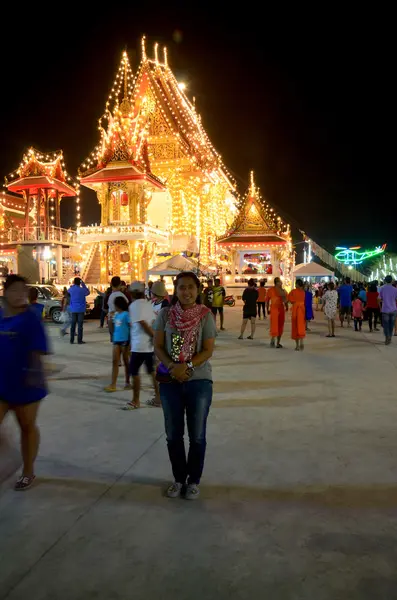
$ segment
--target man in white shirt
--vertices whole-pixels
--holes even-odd
[[[150,406],[160,406],[159,388],[158,383],[155,378],[155,369],[152,326],[154,319],[154,314],[152,304],[145,299],[145,286],[143,282],[135,281],[130,285],[130,290],[133,300],[129,308],[129,312],[131,333],[131,348],[130,371],[133,381],[133,394],[132,401],[126,404],[125,409],[130,410],[140,408],[140,379],[139,372],[140,368],[144,363],[148,374],[152,377],[155,397],[147,402]]]
[[[115,312],[115,308],[114,301],[116,297],[124,297],[128,304],[128,298],[120,290],[121,284],[121,280],[119,276],[113,276],[111,282],[112,292],[108,299],[108,323],[110,338],[112,342],[113,328],[113,317]]]

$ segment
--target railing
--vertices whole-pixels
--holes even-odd
[[[169,233],[157,227],[149,225],[138,225],[118,224],[116,225],[80,227],[77,231],[77,235],[80,240],[89,237],[94,242],[96,237],[97,239],[113,237],[117,240],[123,237],[140,238],[147,238],[152,236],[156,238],[160,238],[167,242],[169,237]],[[86,239],[83,241],[91,241]]]
[[[56,227],[51,227],[45,230],[42,230],[38,227],[29,227],[27,228],[19,228],[21,229],[12,228],[7,231],[8,243],[48,243],[77,244],[77,237],[75,231],[63,229]]]

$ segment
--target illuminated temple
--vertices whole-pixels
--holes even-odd
[[[148,270],[174,255],[185,254],[196,259],[203,271],[221,274],[228,286],[242,288],[250,276],[267,279],[270,285],[275,275],[280,275],[289,286],[293,262],[290,229],[261,196],[252,174],[248,192],[240,198],[232,179],[204,129],[194,102],[189,99],[169,66],[166,48],[160,53],[156,43],[152,58],[147,55],[143,38],[141,60],[136,74],[132,74],[128,54],[124,52],[102,116],[98,122],[98,144],[81,165],[79,171],[79,184],[96,192],[101,212],[100,224],[81,226],[79,187],[65,171],[62,153],[43,154],[29,148],[16,172],[6,182],[9,194],[4,192],[0,200],[0,264],[33,280],[53,279],[59,284],[67,282],[76,272],[89,284],[107,284],[113,275],[119,275],[126,281],[146,278]],[[75,197],[77,212],[76,231],[61,229],[60,205],[62,197]]]
[[[278,276],[282,278],[286,287],[290,288],[294,258],[290,230],[290,226],[283,222],[273,209],[262,197],[259,189],[255,183],[253,171],[251,172],[249,189],[239,203],[237,215],[227,234],[218,239],[218,246],[223,249],[223,259],[227,264],[225,280],[231,292],[234,288],[239,297],[242,289],[246,287],[246,279],[253,278],[257,280],[266,279],[269,285],[273,284],[274,277]]]
[[[103,117],[99,121],[99,143],[91,155],[82,165],[80,171],[80,184],[95,190],[101,207],[101,222],[99,226],[78,228],[78,240],[84,244],[82,276],[88,281],[107,282],[112,274],[119,274],[126,280],[145,277],[145,271],[163,260],[159,256],[192,250],[200,255],[201,264],[216,264],[218,255],[216,240],[232,223],[235,211],[234,186],[218,154],[207,136],[195,107],[181,88],[168,64],[166,49],[160,62],[156,43],[153,58],[148,58],[143,40],[141,62],[135,77],[132,73],[127,53],[124,53]]]

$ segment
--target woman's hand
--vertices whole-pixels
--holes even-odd
[[[181,382],[187,381],[189,378],[188,368],[185,362],[180,364],[175,363],[169,367],[169,371],[172,377],[178,381]]]

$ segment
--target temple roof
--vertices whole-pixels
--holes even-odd
[[[64,196],[76,197],[76,189],[68,182],[72,183],[72,178],[68,175],[64,169],[63,157],[62,152],[54,153],[51,161],[51,155],[44,156],[31,147],[24,156],[19,168],[8,177],[11,179],[10,183],[6,177],[6,185],[9,191],[16,192],[20,192],[24,190],[30,190],[31,193],[35,193],[37,189],[41,189],[56,190]]]
[[[168,64],[166,49],[164,49],[163,63],[158,60],[158,44],[154,50],[154,59],[148,59],[143,39],[142,50],[142,59],[135,78],[133,77],[127,53],[124,52],[117,76],[107,102],[104,116],[99,121],[99,129],[101,133],[101,142],[81,167],[82,178],[96,170],[102,169],[112,162],[119,160],[127,160],[144,172],[151,173],[149,157],[152,139],[149,134],[156,114],[160,116],[155,137],[172,135],[179,144],[180,154],[192,162],[197,169],[206,172],[210,178],[224,180],[233,188],[220,156],[213,147],[202,125],[200,116],[178,83]]]
[[[251,171],[250,178],[250,184],[247,192],[240,203],[239,209],[235,219],[227,235],[219,239],[217,243],[226,245],[231,244],[275,244],[277,243],[284,244],[288,242],[290,238],[289,228],[261,196],[259,188],[255,184],[253,171]]]

